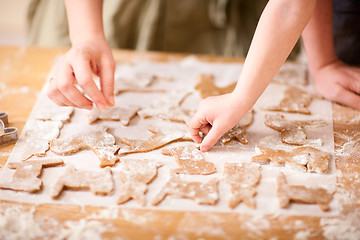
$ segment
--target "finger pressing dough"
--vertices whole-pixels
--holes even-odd
[[[15,171],[10,182],[4,178],[0,178],[0,188],[4,189],[8,189],[18,191],[35,192],[40,190],[42,186],[42,182],[39,177],[44,167],[52,167],[60,165],[64,163],[62,159],[47,159],[45,160],[34,160],[18,162],[10,162],[6,165],[11,169],[15,169]]]
[[[98,195],[106,195],[110,194],[113,190],[114,185],[110,168],[100,169],[96,171],[78,170],[73,166],[71,165],[67,167],[67,168],[64,174],[61,176],[59,178],[51,190],[50,194],[52,198],[57,199],[64,189],[81,190],[90,190],[93,194]]]
[[[306,135],[305,128],[311,127],[314,128],[319,127],[323,127],[327,125],[326,121],[320,120],[295,121],[287,120],[282,114],[278,114],[274,115],[265,115],[265,125],[281,133],[281,142],[292,145],[306,145],[304,144],[313,145],[322,145],[321,139],[312,140],[308,140]]]
[[[92,110],[89,115],[89,124],[91,124],[98,120],[105,120],[120,121],[124,126],[128,126],[131,119],[135,116],[137,112],[140,108],[136,106],[127,106],[123,107],[114,107],[108,108],[104,111],[102,111],[95,107]]]
[[[60,130],[63,126],[63,121],[52,121],[34,120],[29,122],[28,122],[25,128],[25,138],[26,144],[23,156],[24,159],[27,159],[33,156],[45,156],[46,151],[49,149],[49,145],[50,141],[59,136]]]
[[[150,160],[128,159],[123,159],[120,165],[120,178],[122,183],[119,197],[117,203],[121,204],[126,202],[132,198],[138,203],[144,207],[146,203],[145,194],[148,191],[147,184],[151,183],[153,179],[157,176],[158,168],[163,165]]]
[[[158,118],[164,120],[168,120],[188,124],[190,121],[194,111],[181,108],[181,104],[190,93],[191,92],[179,91],[174,91],[155,100],[150,106],[139,111],[138,114],[143,118],[147,118],[151,117]]]
[[[226,145],[227,144],[234,139],[238,140],[240,143],[245,144],[243,145],[248,144],[248,141],[246,137],[247,129],[250,126],[254,119],[254,110],[249,110],[244,116],[239,122],[239,123],[226,133],[224,134],[220,140],[222,144]]]
[[[279,202],[281,208],[285,208],[289,205],[290,201],[305,203],[312,204],[317,204],[324,211],[329,210],[329,204],[332,199],[333,193],[329,193],[326,189],[322,188],[308,188],[304,186],[294,185],[288,185],[285,175],[282,173],[280,173],[277,178],[277,194]]]
[[[226,183],[230,185],[230,195],[229,199],[228,204],[230,208],[235,208],[239,203],[243,201],[247,206],[251,208],[255,208],[256,204],[255,203],[254,197],[256,194],[255,188],[258,184],[260,180],[261,176],[260,166],[256,164],[250,163],[225,163],[224,174],[224,179]]]
[[[177,197],[182,198],[188,198],[193,200],[199,204],[215,205],[218,200],[218,180],[214,178],[205,183],[201,182],[191,181],[187,181],[183,180],[177,175],[171,175],[167,183],[163,186],[161,190],[154,198],[151,205],[157,205],[165,199],[168,195]]]
[[[62,155],[71,155],[86,149],[91,150],[97,155],[100,160],[100,167],[113,166],[119,161],[119,156],[115,155],[118,151],[120,147],[115,144],[115,140],[114,136],[107,132],[108,127],[104,126],[101,126],[94,129],[71,136],[65,137],[67,138],[53,139],[50,143],[50,147],[51,151],[57,154]]]
[[[206,98],[210,96],[215,96],[229,93],[233,91],[236,85],[236,82],[233,83],[225,87],[217,87],[214,82],[214,75],[212,74],[201,74],[197,76],[197,83],[194,88],[199,91],[200,97],[202,98]]]
[[[287,88],[284,93],[284,98],[280,101],[279,105],[264,107],[263,108],[264,110],[271,111],[277,111],[293,113],[310,114],[311,114],[309,107],[314,97],[315,96],[299,88],[295,87],[292,86]]]
[[[261,164],[267,164],[272,163],[279,166],[288,165],[292,167],[303,171],[321,173],[326,173],[328,170],[329,161],[330,157],[330,153],[325,152],[312,147],[298,147],[294,149],[289,152],[282,150],[278,150],[257,146],[257,149],[262,153],[259,155],[253,156],[251,160],[254,162],[257,162]]]
[[[175,141],[192,141],[191,137],[188,130],[178,129],[160,129],[150,126],[149,125],[148,130],[154,134],[146,140],[134,140],[125,138],[121,138],[121,142],[129,146],[129,148],[122,148],[119,152],[120,154],[124,154],[144,152],[148,152],[157,149]]]
[[[211,174],[216,172],[216,168],[214,164],[210,162],[206,161],[201,152],[193,145],[185,145],[187,146],[182,146],[169,149],[162,149],[161,152],[162,154],[167,155],[174,156],[176,161],[180,168],[172,170],[173,173],[179,174],[202,175],[206,175]]]

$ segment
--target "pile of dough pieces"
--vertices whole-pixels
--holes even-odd
[[[108,131],[108,127],[101,125],[91,125],[97,121],[119,121],[124,126],[128,126],[135,115],[145,118],[154,118],[188,124],[194,111],[182,108],[181,103],[192,93],[186,92],[176,92],[157,99],[145,109],[135,105],[117,106],[101,111],[95,108],[90,113],[88,119],[89,131],[71,135],[58,137],[64,123],[71,124],[72,108],[62,108],[50,103],[29,122],[25,130],[26,148],[23,155],[23,161],[7,163],[7,168],[13,170],[12,179],[0,179],[0,188],[9,190],[36,193],[42,190],[41,172],[44,168],[65,166],[64,161],[60,158],[46,158],[46,154],[49,150],[58,155],[71,155],[83,150],[92,150],[99,159],[99,169],[95,171],[77,169],[71,165],[66,166],[65,172],[56,181],[50,192],[52,199],[58,199],[64,190],[88,190],[97,195],[109,195],[114,193],[114,181],[121,181],[121,188],[117,198],[117,204],[122,204],[132,199],[142,206],[146,206],[146,195],[149,185],[155,179],[162,164],[152,160],[124,158],[121,156],[152,151],[161,148],[161,154],[174,158],[179,168],[170,170],[169,178],[151,201],[152,206],[159,205],[167,197],[188,198],[199,204],[216,205],[219,199],[218,187],[219,179],[210,176],[217,171],[215,165],[206,159],[204,155],[192,141],[187,130],[177,128],[167,129],[151,126],[147,129],[153,134],[146,140],[121,138],[121,146],[116,144],[115,137]],[[277,111],[273,114],[265,114],[264,124],[279,133],[283,144],[296,146],[293,150],[287,151],[257,146],[255,155],[251,158],[251,162],[235,163],[225,162],[222,179],[229,187],[228,206],[233,209],[242,202],[251,208],[257,208],[254,197],[257,193],[256,188],[261,178],[261,165],[270,164],[282,167],[286,165],[303,172],[311,174],[327,174],[329,164],[330,154],[313,147],[321,139],[309,140],[306,133],[306,128],[326,126],[326,122],[322,120],[302,121],[289,120],[278,112],[310,114],[309,106],[314,96],[298,87],[288,86],[283,98],[278,105],[265,107],[264,111]],[[300,185],[289,185],[283,172],[277,176],[277,194],[281,208],[286,208],[291,201],[318,205],[324,211],[328,210],[334,193],[322,188],[310,188]],[[153,88],[152,83],[156,80],[172,81],[170,77],[135,74],[130,79],[116,78],[115,94],[132,91],[141,92],[165,92],[165,90]],[[233,140],[243,145],[248,145],[247,130],[254,120],[254,110],[250,110],[239,123],[218,141],[224,146]],[[216,87],[213,74],[199,74],[194,88],[201,98],[227,93],[234,89],[235,83],[225,87]],[[209,175],[209,180],[205,182],[183,180],[182,175]],[[117,164],[120,168],[120,179],[114,179],[111,168]],[[190,143],[175,147],[166,147],[167,143],[186,141]],[[34,156],[43,157],[35,160]]]

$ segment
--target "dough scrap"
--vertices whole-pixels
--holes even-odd
[[[127,106],[123,107],[114,107],[108,108],[104,111],[102,111],[95,107],[92,110],[89,115],[89,124],[91,124],[98,120],[109,120],[116,121],[120,120],[120,121],[124,126],[128,126],[130,121],[136,114],[140,109],[140,107],[136,106]]]
[[[107,132],[108,127],[104,126],[100,126],[100,127],[76,134],[69,136],[65,138],[53,139],[50,143],[50,147],[51,151],[59,155],[71,155],[83,150],[92,150],[98,157],[100,161],[100,167],[113,166],[120,160],[116,154],[120,148],[120,146],[115,145],[115,140],[114,136]]]
[[[290,201],[305,203],[312,204],[318,204],[322,211],[329,211],[329,204],[332,199],[334,193],[329,193],[326,189],[322,188],[308,188],[304,186],[296,185],[288,185],[285,175],[281,172],[277,177],[277,194],[279,202],[281,208],[285,208],[289,205]]]
[[[135,140],[122,137],[121,140],[122,143],[127,145],[130,147],[120,149],[119,154],[124,154],[144,152],[148,152],[157,149],[175,141],[192,141],[191,137],[188,130],[181,129],[177,128],[171,129],[159,129],[149,125],[148,130],[154,134],[146,140]]]
[[[156,195],[152,201],[152,205],[157,205],[163,201],[168,195],[177,197],[182,198],[188,198],[194,200],[197,204],[215,205],[217,202],[219,197],[218,194],[218,180],[214,178],[210,179],[207,183],[192,181],[188,181],[182,180],[177,174],[171,174],[170,178],[166,184],[162,188],[158,194]]]
[[[298,62],[285,62],[281,67],[277,74],[276,75],[273,80],[273,82],[279,83],[287,85],[299,86],[306,86],[308,83],[307,72],[307,68],[305,64]]]
[[[171,172],[178,174],[203,175],[206,175],[214,173],[217,171],[215,165],[211,162],[206,161],[202,154],[200,150],[199,150],[193,145],[186,145],[182,146],[168,149],[162,149],[161,152],[162,154],[167,155],[174,156],[176,161],[180,168],[171,170]]]
[[[6,165],[11,169],[15,169],[15,171],[10,182],[3,178],[0,178],[0,189],[8,189],[18,191],[23,191],[32,193],[41,190],[42,184],[42,180],[38,177],[41,175],[43,167],[52,167],[64,164],[63,160],[59,159],[47,159],[43,160],[34,160],[18,162],[10,162]]]
[[[307,147],[298,147],[294,149],[289,152],[283,150],[279,150],[273,149],[257,146],[257,149],[262,153],[259,155],[253,156],[251,160],[254,162],[257,162],[261,164],[266,164],[273,163],[280,166],[289,165],[294,168],[306,172],[326,173],[328,170],[330,155],[330,153],[325,152],[315,148],[306,146]]]
[[[122,159],[120,166],[120,178],[122,183],[119,197],[116,204],[121,204],[126,202],[133,198],[139,205],[145,206],[146,202],[145,193],[148,191],[147,184],[151,183],[153,179],[157,176],[158,168],[163,165],[150,160],[130,159]]]
[[[224,179],[226,183],[230,185],[230,195],[228,203],[230,208],[235,208],[239,203],[243,201],[247,206],[251,208],[255,208],[256,204],[254,198],[256,194],[255,188],[258,184],[260,180],[261,176],[260,166],[256,164],[250,163],[225,163],[224,170]]]
[[[281,133],[281,142],[292,145],[297,145],[299,146],[307,144],[308,145],[322,145],[322,139],[308,140],[306,135],[305,128],[312,127],[312,128],[323,127],[327,125],[327,122],[320,120],[313,120],[301,121],[299,120],[295,121],[287,120],[283,115],[279,114],[273,115],[265,115],[265,125]]]
[[[59,197],[64,189],[83,190],[91,190],[92,193],[96,195],[108,195],[113,191],[114,185],[110,168],[106,168],[95,171],[82,170],[78,170],[72,165],[68,166],[63,175],[59,177],[57,181],[51,190],[50,194],[53,199],[55,199]]]
[[[236,84],[236,82],[232,83],[225,87],[219,87],[215,85],[214,80],[214,75],[212,74],[201,74],[197,76],[197,83],[194,88],[199,91],[200,97],[202,98],[206,98],[210,96],[215,96],[224,94],[232,92],[235,88]]]
[[[35,116],[36,120],[51,121],[56,121],[69,122],[74,109],[73,107],[63,107],[59,106],[52,102],[53,101],[48,100]]]
[[[25,160],[30,158],[33,156],[45,156],[45,152],[49,150],[49,145],[50,141],[59,136],[60,130],[63,126],[63,121],[52,121],[34,120],[27,123],[25,128],[25,132],[24,136],[26,143],[24,152],[22,156]]]
[[[284,98],[280,101],[279,105],[264,107],[263,108],[264,110],[271,111],[279,111],[283,112],[296,113],[307,114],[307,115],[311,114],[309,107],[311,103],[315,96],[299,88],[292,86],[286,89],[284,93]]]
[[[168,120],[188,124],[190,121],[194,112],[194,111],[186,109],[181,108],[182,103],[190,93],[185,91],[174,91],[169,94],[163,96],[157,99],[148,107],[137,112],[143,118],[147,118],[151,117],[158,118],[164,120]]]
[[[253,109],[249,111],[244,115],[244,117],[239,121],[240,122],[236,125],[230,130],[222,136],[220,140],[223,145],[227,144],[234,139],[238,140],[241,143],[245,145],[249,143],[246,137],[247,129],[250,126],[254,120],[254,111]]]

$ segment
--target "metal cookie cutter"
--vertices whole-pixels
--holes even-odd
[[[5,112],[0,112],[0,145],[1,145],[15,141],[18,139],[17,132],[17,128],[13,127],[7,127],[8,123],[8,114]]]

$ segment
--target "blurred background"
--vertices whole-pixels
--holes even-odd
[[[29,0],[0,0],[0,44],[9,45],[24,45],[26,42],[26,13]]]

